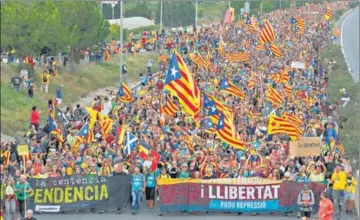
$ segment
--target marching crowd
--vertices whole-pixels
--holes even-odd
[[[164,79],[166,78],[169,58],[161,60],[159,65],[165,71],[156,77],[146,73],[142,76],[142,89],[131,102],[121,102],[116,91],[96,97],[91,105],[90,109],[84,106],[67,107],[56,124],[65,126],[58,129],[51,129],[52,123],[40,126],[40,115],[36,106],[32,108],[30,129],[24,136],[30,152],[29,156],[24,159],[17,154],[17,143],[9,142],[1,142],[2,158],[0,169],[2,182],[6,180],[5,195],[5,220],[12,220],[15,216],[15,208],[18,203],[20,212],[24,216],[23,204],[32,190],[26,180],[28,178],[45,178],[78,175],[98,175],[102,176],[131,175],[132,185],[132,210],[134,214],[138,212],[141,196],[144,190],[149,210],[153,209],[157,194],[156,183],[157,178],[241,178],[258,177],[275,180],[285,180],[305,183],[312,182],[324,182],[328,184],[327,193],[322,193],[320,204],[314,211],[315,200],[306,184],[299,197],[300,214],[303,219],[309,219],[312,212],[317,212],[321,220],[332,219],[333,212],[336,219],[340,219],[340,211],[345,210],[348,215],[353,215],[355,190],[357,184],[348,159],[340,148],[341,126],[337,121],[338,104],[329,103],[327,96],[328,71],[320,67],[319,54],[330,39],[330,31],[323,17],[322,7],[318,6],[319,13],[306,14],[304,7],[276,11],[259,16],[255,19],[262,25],[264,19],[269,19],[276,34],[276,43],[283,54],[277,59],[266,44],[264,50],[256,50],[258,35],[250,30],[245,21],[231,24],[216,24],[195,30],[196,33],[177,32],[168,37],[160,35],[161,47],[169,52],[174,48],[178,50],[202,90],[231,108],[234,115],[234,126],[238,137],[246,147],[246,151],[236,149],[223,142],[212,132],[207,132],[207,117],[205,109],[200,115],[199,120],[194,120],[188,112],[183,111],[177,99],[164,93]],[[302,137],[321,137],[323,147],[321,155],[306,157],[296,157],[289,154],[289,136],[282,134],[267,135],[268,117],[273,112],[282,114],[287,113],[301,120],[298,126],[303,130]],[[306,69],[288,68],[289,78],[287,84],[292,86],[292,93],[280,108],[274,109],[266,99],[266,90],[268,85],[277,85],[282,96],[286,97],[282,83],[276,83],[273,76],[288,67],[294,61],[306,63]],[[113,121],[113,127],[106,135],[98,122],[92,128],[93,139],[89,142],[79,138],[79,133],[88,122],[92,111],[98,112]],[[245,97],[242,101],[237,97],[219,92],[220,77],[224,75],[231,79],[235,85],[245,91]],[[225,53],[237,53],[248,51],[250,60],[242,62],[227,62],[219,51],[219,45],[223,45]],[[306,19],[306,31],[298,35],[289,21],[290,17],[300,17]],[[161,118],[159,111],[164,99],[168,99],[176,108],[176,113]],[[128,136],[131,134],[148,146],[146,156],[142,156],[143,151],[136,146],[130,149]],[[205,68],[192,60],[190,53],[209,57],[211,65]],[[346,9],[346,3],[330,3],[333,11]],[[56,102],[57,107],[49,100],[49,114],[61,107],[61,102]],[[118,127],[126,128],[125,137],[121,137]],[[151,72],[151,65],[147,65],[147,72]]]

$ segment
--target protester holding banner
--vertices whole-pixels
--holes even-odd
[[[142,173],[140,173],[140,170],[137,166],[134,170],[134,172],[131,176],[131,186],[132,206],[132,214],[134,215],[139,212],[140,207],[140,203],[142,199],[142,194],[145,190],[145,184],[146,182],[144,177]]]
[[[187,88],[199,87],[200,98],[203,102],[198,115],[192,116],[184,106],[182,98],[169,94],[169,86],[166,79],[171,76],[170,59],[164,53],[161,63],[165,71],[157,77],[153,77],[154,83],[144,83],[139,94],[123,86],[117,96],[115,91],[107,96],[108,102],[98,96],[91,107],[77,105],[76,109],[67,108],[64,121],[58,114],[63,112],[55,106],[49,113],[56,125],[49,120],[44,129],[32,129],[27,137],[30,155],[25,155],[20,162],[7,155],[16,155],[17,149],[7,148],[6,154],[1,155],[6,175],[18,176],[25,172],[32,186],[40,189],[30,195],[34,210],[50,210],[54,212],[113,204],[120,213],[124,203],[110,200],[122,198],[128,202],[128,195],[132,195],[132,212],[138,212],[143,190],[147,191],[146,195],[150,208],[154,205],[153,187],[153,176],[146,177],[149,167],[161,169],[161,174],[155,185],[159,189],[160,198],[158,202],[161,209],[169,211],[222,211],[259,213],[264,212],[298,212],[297,197],[304,183],[310,182],[315,201],[326,186],[325,180],[330,179],[336,165],[341,163],[346,171],[350,170],[348,162],[343,161],[345,152],[339,142],[341,133],[335,121],[339,105],[328,105],[326,86],[329,73],[323,68],[317,55],[328,40],[327,22],[323,20],[321,9],[313,9],[314,13],[307,18],[306,31],[302,34],[294,31],[296,24],[289,24],[290,17],[306,16],[302,11],[311,9],[300,7],[240,19],[238,23],[220,24],[198,29],[196,34],[173,32],[171,36],[157,39],[166,49],[177,48],[180,54],[175,60],[183,59],[182,67],[187,68],[194,80],[186,83]],[[275,34],[274,38],[283,55],[275,58],[271,44],[259,45],[259,32],[265,25],[266,18],[270,18]],[[217,134],[218,121],[227,123],[225,134],[242,143],[236,147]],[[292,133],[280,126],[272,130],[282,130],[271,134],[269,127],[287,121],[284,126],[293,128]],[[63,191],[62,198],[45,196],[51,190]],[[346,3],[331,3],[333,9],[346,9]],[[225,90],[220,85],[223,78],[233,85]],[[64,187],[64,182],[71,184],[73,178],[79,182],[68,188]],[[119,187],[113,182],[120,179],[125,189]],[[174,191],[166,191],[166,187],[158,183],[164,181],[169,189],[174,187]],[[221,112],[231,112],[220,121]],[[218,115],[210,115],[210,107],[216,111]],[[294,60],[302,65],[289,66]],[[111,190],[121,191],[125,194],[118,195]],[[228,199],[236,193],[238,199]],[[229,192],[226,200],[222,193]],[[266,187],[266,200],[262,193]],[[179,190],[182,194],[172,195]]]
[[[15,194],[14,181],[11,177],[7,179],[7,184],[5,190],[5,220],[11,220],[15,219],[16,215],[16,199]]]
[[[32,190],[31,186],[30,185],[26,180],[26,176],[24,175],[20,175],[19,181],[15,184],[15,190],[16,198],[19,204],[19,209],[21,217],[22,216],[24,216],[25,212],[26,204],[28,197],[29,199],[29,194]]]

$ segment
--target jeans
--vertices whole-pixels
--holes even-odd
[[[5,202],[5,214],[4,219],[7,220],[11,220],[15,218],[16,208],[16,203],[15,199],[6,199]]]
[[[132,199],[132,211],[138,211],[140,207],[140,203],[142,195],[142,190],[133,190],[131,191]]]
[[[335,217],[336,219],[340,219],[341,206],[342,208],[343,206],[343,199],[344,201],[343,195],[342,197],[343,191],[341,190],[334,190],[333,188],[332,196],[333,194],[333,199],[334,209]]]
[[[151,72],[152,67],[148,66],[147,68],[149,75]]]

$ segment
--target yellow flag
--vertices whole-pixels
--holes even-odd
[[[98,112],[90,107],[85,107],[85,108],[88,113],[90,117],[89,125],[89,129],[92,129],[97,119],[97,114]]]

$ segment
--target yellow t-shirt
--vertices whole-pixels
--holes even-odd
[[[351,193],[355,194],[356,190],[357,182],[355,178],[353,176],[351,180],[352,182],[352,184],[350,185],[346,184],[345,189],[345,191]]]
[[[50,82],[50,76],[51,78],[50,74],[49,74],[45,73],[47,74],[41,74],[41,80],[42,84],[49,84]]]
[[[334,181],[333,184],[333,189],[336,190],[344,190],[346,185],[346,180],[347,176],[345,172],[343,171],[341,171],[337,173],[335,171],[332,175],[331,180]]]

